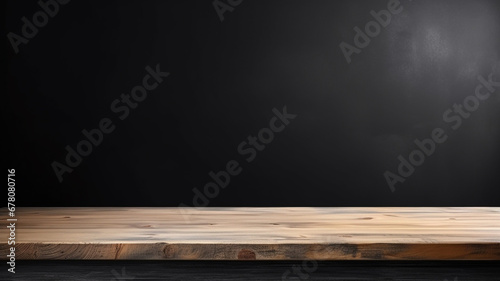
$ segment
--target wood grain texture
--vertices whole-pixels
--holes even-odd
[[[315,260],[500,260],[500,208],[488,207],[460,208],[374,208],[205,208],[201,209],[187,208],[51,208],[21,208],[17,209],[16,238],[16,256],[18,260],[101,260],[302,260],[306,259]],[[0,250],[5,254],[9,247],[6,243],[1,243]],[[2,229],[6,229],[6,216],[1,218]],[[2,214],[8,213],[3,207]]]

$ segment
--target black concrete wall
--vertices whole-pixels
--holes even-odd
[[[32,23],[34,14],[43,9],[34,1],[7,1],[4,31],[7,70],[4,94],[4,152],[7,168],[16,170],[16,199],[19,206],[247,206],[498,206],[500,202],[500,86],[483,84],[478,77],[500,82],[500,3],[496,1],[381,1],[208,1],[72,1],[52,11],[45,25],[43,15],[39,14],[37,32],[26,27],[23,34],[23,16]],[[139,102],[121,100],[121,94],[129,95],[134,87],[144,85],[142,79],[158,66],[163,76],[146,80],[151,89]],[[77,150],[79,143],[86,140],[83,129],[93,133],[95,145],[88,151],[89,141],[80,144],[80,151],[90,155],[68,157],[66,147]],[[227,183],[212,184],[210,174],[229,169],[218,177]],[[363,38],[355,28],[365,29],[367,23],[374,37]],[[275,117],[283,114],[284,106],[289,115],[284,123]],[[372,9],[384,22],[375,25]],[[249,136],[257,136],[256,143],[250,144]],[[101,127],[102,136],[92,130]]]

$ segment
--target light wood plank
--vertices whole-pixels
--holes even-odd
[[[375,208],[205,208],[201,209],[187,208],[51,208],[19,208],[17,212],[16,235],[16,258],[23,259],[60,260],[64,259],[149,260],[300,260],[304,259],[325,260],[500,260],[500,208],[488,207],[460,208]],[[2,242],[0,250],[5,253],[10,246]],[[6,216],[1,218],[1,228],[6,229]],[[8,213],[4,207],[2,214]]]

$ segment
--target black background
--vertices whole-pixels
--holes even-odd
[[[7,69],[3,104],[4,126],[4,152],[7,168],[16,168],[16,206],[177,206],[181,203],[192,205],[193,187],[200,189],[209,181],[208,172],[223,170],[228,160],[238,160],[244,168],[217,197],[210,200],[209,206],[498,206],[500,202],[500,101],[499,90],[453,133],[443,121],[442,113],[474,92],[478,75],[488,76],[500,58],[500,1],[401,1],[404,10],[348,64],[338,45],[343,41],[352,44],[355,26],[363,27],[373,19],[369,12],[385,9],[388,1],[244,1],[231,12],[226,12],[221,23],[211,1],[73,1],[61,7],[58,14],[15,54],[6,36],[8,32],[21,33],[21,17],[31,18],[40,9],[36,1],[6,1],[4,40]],[[396,192],[392,193],[382,175],[387,169],[396,172],[399,154],[405,157],[415,148],[413,140],[429,137],[435,127],[445,128],[449,137],[404,183],[397,183]],[[105,117],[113,119],[116,129],[60,183],[51,167],[53,161],[64,162],[66,144],[74,147],[83,137],[80,130],[97,128],[99,120]],[[122,122],[110,110],[111,102],[141,83],[147,65],[158,65],[172,74]],[[286,105],[290,113],[299,115],[249,164],[237,151],[238,144],[268,125],[274,107],[280,109]]]

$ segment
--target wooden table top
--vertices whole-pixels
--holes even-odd
[[[64,259],[85,260],[306,260],[500,260],[500,207],[444,207],[440,208],[416,207],[341,207],[315,208],[296,207],[276,208],[149,208],[143,207],[65,208],[47,207],[43,208],[17,208],[16,213],[16,259],[60,260]],[[6,208],[2,208],[1,227],[6,234],[7,218]],[[2,241],[0,251],[5,254],[11,246]],[[1,259],[7,259],[3,253]]]

